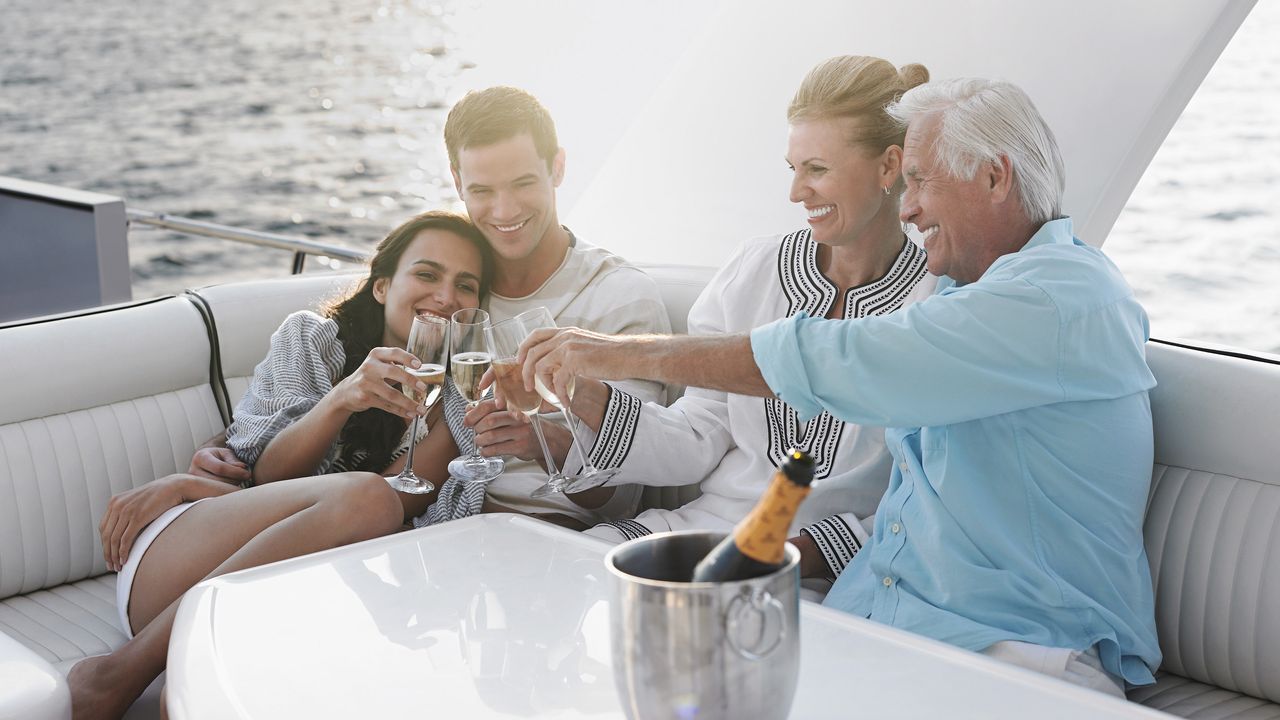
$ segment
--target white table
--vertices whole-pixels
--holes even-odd
[[[622,718],[611,672],[608,584],[602,560],[607,544],[536,520],[508,515],[485,515],[224,576],[202,583],[186,594],[176,620],[168,660],[168,699],[172,718],[538,717],[543,718]],[[1169,716],[807,602],[801,607],[802,663],[792,718],[862,717],[1039,718],[1148,718]]]

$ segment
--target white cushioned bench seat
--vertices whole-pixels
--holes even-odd
[[[215,318],[221,369],[232,409],[243,395],[256,367],[267,354],[271,335],[289,314],[304,309],[316,311],[323,302],[339,295],[356,283],[363,273],[342,273],[338,274],[309,274],[277,279],[240,282],[208,286],[196,291],[208,304]]]
[[[1144,531],[1156,596],[1156,623],[1164,659],[1158,685],[1130,692],[1131,699],[1188,718],[1280,718],[1280,659],[1280,434],[1280,364],[1153,342],[1148,345],[1148,361],[1160,384],[1151,393],[1155,430],[1155,466]]]
[[[1130,700],[1173,715],[1200,720],[1280,720],[1280,705],[1246,695],[1190,680],[1170,673],[1160,672],[1155,685],[1129,691]]]
[[[211,349],[200,311],[185,298],[171,297],[68,316],[0,327],[0,377],[6,378],[0,408],[0,631],[64,672],[82,658],[111,651],[126,641],[115,611],[115,575],[107,573],[97,528],[110,496],[188,467],[193,450],[224,426],[210,383]],[[155,715],[155,696],[149,694],[140,706],[144,715]]]
[[[115,573],[108,573],[76,582],[62,584],[49,589],[8,598],[0,602],[0,631],[17,640],[64,673],[80,659],[107,653],[123,644],[127,640],[119,625],[115,594]]]

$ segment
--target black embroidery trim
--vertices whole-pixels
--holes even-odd
[[[592,464],[598,468],[605,469],[620,467],[629,454],[640,419],[643,403],[637,398],[610,385],[610,395],[604,418],[596,441],[589,454]]]
[[[831,516],[805,527],[802,531],[810,536],[818,547],[833,575],[837,577],[852,560],[862,546],[844,519],[839,516]]]
[[[626,540],[633,540],[653,533],[651,530],[637,521],[628,519],[619,520],[602,523],[597,526],[606,526],[611,527],[617,530],[623,535]]]
[[[815,459],[815,481],[830,475],[844,427],[843,422],[825,412],[801,426],[797,413],[792,408],[776,398],[764,399],[770,462],[779,467],[791,447],[800,447]],[[779,282],[788,301],[787,318],[802,311],[813,317],[823,317],[828,313],[837,296],[837,288],[820,273],[817,266],[818,243],[812,240],[810,229],[806,229],[785,235],[779,249],[777,263]],[[885,277],[868,285],[851,289],[846,296],[846,319],[886,314],[900,308],[925,275],[925,252],[919,247],[904,238],[904,248]]]

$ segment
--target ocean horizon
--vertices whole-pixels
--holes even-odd
[[[439,134],[460,77],[472,66],[450,2],[360,0],[262,4],[248,0],[199,3],[189,0],[121,2],[3,0],[5,51],[0,57],[0,175],[125,197],[129,207],[368,249],[399,221],[422,210],[457,204]],[[1104,247],[1126,276],[1151,317],[1152,336],[1208,342],[1280,354],[1280,211],[1280,44],[1280,1],[1260,0],[1185,110],[1128,201]],[[290,253],[134,226],[129,237],[134,298],[144,298],[211,283],[283,275],[290,269]],[[311,271],[343,267],[334,261],[308,258]]]

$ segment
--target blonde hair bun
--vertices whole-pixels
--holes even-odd
[[[827,59],[810,70],[796,92],[788,109],[787,118],[790,123],[815,119],[857,119],[857,123],[850,125],[849,144],[863,146],[879,153],[891,145],[903,146],[905,128],[885,112],[886,106],[900,99],[909,89],[928,80],[929,74],[924,65],[910,64],[900,69],[888,61],[877,57],[846,55]]]
[[[908,90],[929,81],[930,77],[929,71],[924,65],[916,63],[912,63],[900,67],[898,73],[903,83]]]

